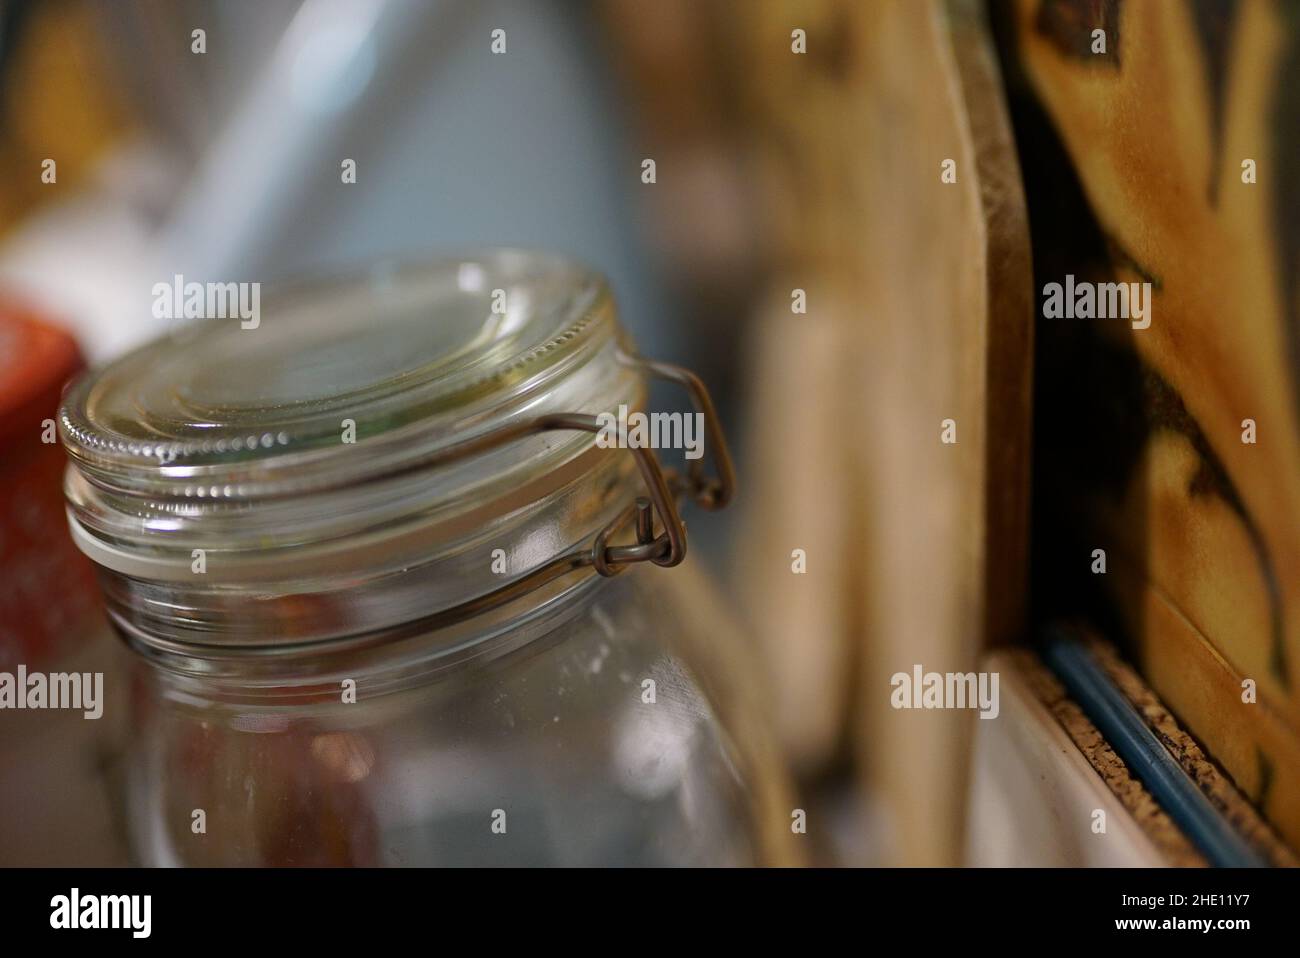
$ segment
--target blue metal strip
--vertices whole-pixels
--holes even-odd
[[[1114,684],[1082,643],[1058,628],[1051,630],[1044,658],[1072,696],[1133,773],[1212,865],[1220,867],[1265,867],[1269,864],[1229,824],[1153,733],[1134,706]]]

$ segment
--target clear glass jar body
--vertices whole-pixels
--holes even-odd
[[[139,660],[133,695],[133,737],[127,775],[132,847],[142,863],[152,865],[748,865],[789,861],[775,826],[788,819],[779,773],[737,693],[709,682],[725,653],[694,628],[681,599],[654,579],[689,571],[647,569],[606,580],[591,576],[495,635],[477,637],[455,653],[429,656],[429,636],[333,665],[325,653],[310,683],[251,688],[243,678],[181,675],[167,662]]]

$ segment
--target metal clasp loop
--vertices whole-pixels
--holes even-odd
[[[713,459],[718,474],[712,478],[704,475],[705,458],[689,460],[686,486],[678,485],[678,490],[691,494],[697,505],[710,511],[725,508],[733,497],[735,488],[735,478],[733,465],[717,413],[710,396],[702,381],[691,371],[675,365],[650,360],[625,352],[620,354],[620,360],[626,364],[637,366],[652,376],[684,386],[696,411],[704,416],[708,451]]]
[[[626,445],[634,455],[648,495],[639,497],[598,533],[589,548],[581,547],[552,559],[523,576],[444,615],[470,615],[493,608],[534,590],[559,577],[588,566],[604,577],[614,576],[633,563],[648,561],[663,567],[675,566],[685,558],[687,546],[686,529],[678,511],[677,498],[688,495],[702,508],[716,510],[726,506],[734,494],[735,479],[732,463],[712,400],[700,379],[685,368],[644,359],[629,353],[620,353],[619,361],[636,367],[653,376],[684,386],[696,411],[703,415],[708,452],[717,470],[712,477],[705,473],[705,457],[689,461],[685,476],[661,464],[652,448]],[[548,431],[582,431],[599,434],[603,427],[598,416],[575,413],[555,413],[509,423],[498,428],[443,448],[426,464],[442,464],[476,455],[526,437]],[[619,545],[609,543],[631,522],[635,527],[635,543]]]

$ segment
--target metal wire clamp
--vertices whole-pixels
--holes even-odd
[[[685,475],[662,465],[652,448],[619,443],[634,454],[647,494],[639,497],[597,534],[589,547],[577,547],[546,562],[520,578],[438,615],[439,619],[457,619],[495,608],[576,570],[589,567],[602,576],[612,577],[635,563],[647,561],[666,568],[682,563],[687,551],[686,527],[678,512],[678,499],[688,495],[702,508],[713,511],[727,506],[735,491],[734,470],[715,407],[701,380],[687,369],[626,353],[619,353],[620,362],[642,370],[648,376],[678,384],[686,390],[696,412],[703,415],[707,447],[717,474],[707,475],[704,457],[689,461]],[[516,421],[446,447],[424,465],[438,465],[484,453],[520,439],[550,431],[582,431],[598,434],[604,429],[598,416],[578,413],[553,413]],[[630,524],[634,524],[635,543],[618,545],[610,543]]]

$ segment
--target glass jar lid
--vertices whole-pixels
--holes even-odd
[[[413,266],[380,266],[358,275],[247,295],[243,314],[187,324],[75,382],[64,398],[59,427],[71,458],[67,487],[73,538],[96,562],[120,572],[148,579],[186,579],[194,549],[220,554],[224,561],[209,564],[208,581],[243,579],[318,567],[322,555],[336,567],[372,539],[384,561],[373,571],[401,567],[429,554],[428,536],[385,550],[381,544],[467,513],[493,514],[492,501],[530,489],[538,495],[576,470],[565,466],[593,450],[594,436],[579,430],[529,432],[470,457],[448,455],[471,439],[549,414],[597,413],[644,400],[642,371],[619,360],[627,346],[607,284],[598,273],[557,256],[513,250],[500,250]],[[176,300],[189,295],[177,277]]]
[[[105,486],[183,498],[239,500],[356,482],[391,470],[478,425],[498,420],[566,375],[606,344],[616,328],[612,299],[600,275],[559,257],[509,250],[417,266],[383,266],[340,280],[242,295],[258,312],[187,324],[84,379],[67,394],[61,417],[65,443],[76,466]],[[157,295],[183,304],[196,292],[208,301],[208,288],[177,279],[154,287]],[[366,446],[366,456],[353,455],[356,443]]]
[[[699,380],[684,370],[638,358],[618,323],[611,293],[600,274],[556,256],[504,249],[420,266],[385,266],[345,279],[269,292],[229,289],[239,313],[186,325],[74,383],[65,397],[59,425],[71,458],[66,484],[72,538],[98,564],[125,577],[108,591],[110,615],[141,635],[163,625],[175,636],[246,634],[260,644],[267,621],[302,615],[303,596],[357,596],[329,628],[371,632],[457,621],[587,570],[610,576],[635,562],[676,565],[686,554],[677,498],[688,495],[707,509],[725,506],[734,480],[715,413]],[[684,475],[662,466],[653,450],[619,438],[620,453],[603,448],[601,417],[643,406],[648,376],[664,377],[686,387],[705,426],[717,475],[709,478],[698,456]],[[509,552],[499,580],[483,582],[485,549]],[[178,304],[192,294],[179,277],[155,291]],[[381,592],[404,601],[371,601]]]

